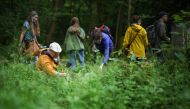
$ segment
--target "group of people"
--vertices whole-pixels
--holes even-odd
[[[44,71],[51,75],[65,76],[66,74],[63,72],[59,72],[56,70],[57,66],[59,63],[59,56],[62,51],[62,49],[60,45],[56,42],[54,42],[50,44],[48,49],[40,49],[41,47],[36,38],[40,36],[40,29],[38,19],[38,15],[36,11],[32,11],[30,15],[26,21],[24,22],[20,36],[19,45],[20,49],[23,44],[21,43],[24,43],[24,49],[22,50],[24,53],[31,54],[35,56],[36,64],[37,69],[40,70]],[[136,57],[136,59],[140,60],[145,58],[147,56],[146,55],[145,51],[149,43],[148,44],[148,39],[146,30],[141,26],[141,20],[140,16],[136,15],[133,15],[131,20],[131,24],[128,28],[125,34],[125,36],[123,42],[123,49],[126,55],[130,55],[132,52]],[[85,32],[81,26],[80,25],[79,19],[77,17],[73,17],[70,22],[70,26],[67,30],[64,43],[65,49],[66,52],[69,53],[70,58],[69,65],[70,63],[72,69],[75,70],[76,66],[76,61],[78,57],[80,64],[81,67],[83,67],[85,63],[84,61],[85,59],[84,50],[85,48],[83,43],[85,40]],[[111,37],[110,29],[106,25],[102,25],[100,28],[96,27],[93,30],[92,34],[91,34],[93,38],[93,45],[92,50],[94,54],[94,55],[96,59],[96,53],[99,52],[103,54],[103,59],[100,65],[100,69],[102,69],[105,64],[107,64],[114,47],[113,40],[112,35]],[[171,39],[167,37],[166,32],[166,26],[165,21],[167,21],[167,13],[165,12],[161,12],[160,14],[160,18],[156,24],[155,26],[156,36],[156,40],[155,42],[158,47],[160,47],[159,45],[161,40],[165,40],[169,41]]]
[[[168,19],[168,14],[165,12],[163,11],[159,13],[159,19],[152,25],[150,25],[154,27],[152,29],[150,32],[146,29],[144,29],[141,25],[141,20],[140,16],[136,15],[133,15],[131,21],[131,26],[129,26],[125,34],[125,36],[123,42],[123,48],[125,53],[128,54],[132,53],[136,56],[136,60],[141,60],[147,57],[145,52],[147,49],[149,44],[151,48],[155,48],[156,51],[152,51],[158,56],[159,56],[163,54],[161,47],[161,42],[163,41],[167,41],[168,43],[171,39],[168,37],[167,32],[167,28],[166,23]],[[146,33],[149,32],[149,34]]]

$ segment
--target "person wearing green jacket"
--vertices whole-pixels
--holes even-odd
[[[85,34],[84,30],[80,27],[79,19],[77,17],[73,17],[71,20],[71,22],[70,26],[67,31],[66,33],[65,42],[64,42],[66,49],[66,53],[67,51],[70,55],[70,63],[73,70],[76,68],[76,57],[78,54],[80,64],[82,65],[80,66],[84,66],[84,46],[83,41],[85,38]]]

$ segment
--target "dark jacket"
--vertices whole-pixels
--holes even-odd
[[[156,22],[155,26],[156,38],[156,47],[160,48],[160,42],[163,41],[168,41],[169,39],[169,37],[167,35],[167,29],[166,25],[162,19],[160,19]]]

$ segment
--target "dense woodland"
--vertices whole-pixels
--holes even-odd
[[[190,105],[190,76],[189,72],[190,64],[190,8],[190,0],[0,0],[0,64],[0,109],[75,109],[189,109]],[[65,60],[59,69],[69,73],[69,76],[62,78],[51,77],[41,72],[37,71],[29,59],[18,53],[18,45],[20,32],[23,24],[32,10],[36,10],[39,14],[39,18],[41,33],[39,41],[42,45],[47,46],[54,40],[62,45],[64,41],[67,28],[69,27],[71,18],[77,16],[80,20],[80,25],[84,28],[86,35],[85,43],[86,67],[83,69],[78,69],[77,73],[74,73],[65,67]],[[158,18],[159,11],[165,11],[169,13],[168,34],[172,39],[171,43],[164,46],[164,55],[165,60],[162,64],[155,56],[148,52],[147,62],[129,62],[121,52],[121,48],[124,35],[127,28],[130,24],[130,18],[132,14],[138,14],[142,16],[142,25],[144,28],[153,24]],[[90,31],[96,26],[100,27],[103,23],[111,28],[111,32],[115,46],[115,50],[113,54],[114,60],[107,65],[102,71],[98,70],[98,65],[92,64],[90,48],[91,40]],[[61,57],[67,61],[67,55],[63,50]]]
[[[168,12],[171,16],[174,14],[178,14],[182,10],[186,10],[190,9],[188,0],[168,0],[170,1],[160,0],[155,1],[153,0],[115,0],[117,1],[109,0],[103,0],[105,1],[99,0],[41,0],[40,2],[37,0],[26,1],[18,0],[7,0],[5,1],[1,0],[0,4],[1,10],[0,10],[2,22],[0,23],[1,27],[1,45],[8,45],[18,39],[20,31],[24,21],[26,20],[29,14],[32,10],[36,10],[39,14],[40,19],[41,35],[41,43],[46,44],[50,43],[52,40],[57,41],[61,43],[64,41],[64,37],[66,33],[66,29],[68,28],[71,17],[75,16],[79,17],[82,26],[88,35],[89,30],[95,26],[99,26],[105,24],[111,27],[112,35],[114,36],[114,40],[118,48],[120,45],[117,43],[121,41],[125,33],[126,29],[129,24],[130,20],[129,18],[131,14],[137,13],[143,17],[143,26],[145,27],[154,23],[155,20],[157,20],[157,16],[160,11],[164,11]]]

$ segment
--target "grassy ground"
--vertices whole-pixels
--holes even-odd
[[[184,64],[177,61],[169,61],[164,64],[158,64],[155,60],[151,60],[147,63],[127,63],[125,58],[121,58],[111,62],[101,71],[98,64],[89,63],[87,60],[86,65],[83,69],[78,69],[76,74],[70,71],[70,70],[64,67],[64,64],[61,64],[59,70],[63,70],[69,74],[65,77],[51,77],[45,74],[44,72],[36,71],[33,64],[26,64],[23,58],[18,57],[15,53],[9,56],[11,60],[0,62],[3,63],[0,67],[0,109],[188,109],[190,105],[190,90],[189,86],[190,82],[190,76]]]

